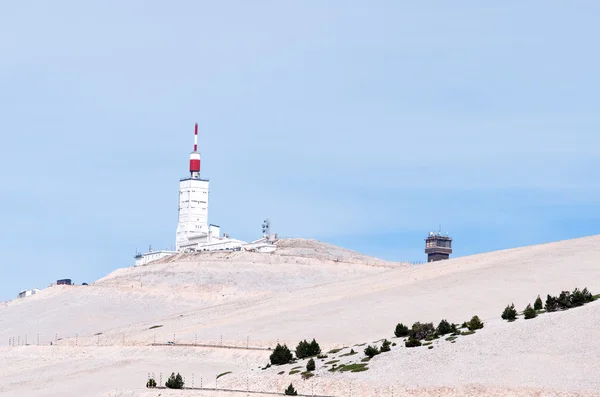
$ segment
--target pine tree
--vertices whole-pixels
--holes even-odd
[[[184,383],[182,378],[180,374],[175,375],[173,372],[172,374],[169,378],[165,384],[166,387],[170,389],[183,389]]]
[[[542,310],[543,308],[543,303],[539,295],[538,296],[534,303],[534,310]]]
[[[157,385],[155,380],[153,379],[155,378],[150,378],[147,383],[146,386],[148,388],[155,388]]]
[[[385,338],[380,349],[380,352],[387,352],[391,350],[391,342],[386,339]]]
[[[367,348],[364,349],[364,354],[370,358],[374,357],[376,355],[380,354],[380,353],[379,349],[375,346],[368,345]]]
[[[316,367],[314,359],[311,358],[308,362],[306,368],[307,371],[314,371]]]
[[[411,336],[406,342],[405,340],[405,346],[408,347],[417,347],[422,345],[422,343],[418,340]]]
[[[296,348],[295,352],[298,359],[302,359],[309,356],[310,344],[305,340],[299,342]]]
[[[505,308],[501,318],[510,322],[515,320],[516,318],[517,312],[515,308],[513,303]]]
[[[583,289],[582,293],[584,297],[584,300],[586,303],[594,301],[594,299],[592,293],[589,291],[588,291],[587,287]]]
[[[436,330],[439,335],[445,335],[450,333],[454,331],[452,326],[447,320],[443,319],[439,324]]]
[[[424,339],[435,334],[435,329],[432,323],[425,323],[415,322],[412,326],[412,328],[409,333],[409,337],[410,336],[418,340]]]
[[[396,327],[394,333],[396,337],[404,337],[409,335],[409,331],[408,327],[401,323],[398,323]]]
[[[293,355],[289,349],[285,344],[283,346],[278,343],[270,357],[271,364],[278,365],[288,364],[293,359]]]
[[[535,310],[531,305],[532,304],[528,304],[524,311],[524,318],[527,319],[531,319],[536,317],[537,315],[536,311]]]
[[[467,328],[471,331],[475,331],[475,330],[483,328],[484,326],[483,322],[481,322],[481,321],[477,315],[475,315],[467,324]]]
[[[321,349],[319,345],[314,338],[310,344],[309,349],[310,356],[318,356],[320,353],[321,355]]]
[[[291,382],[290,384],[286,390],[284,392],[285,395],[297,396],[297,392],[293,386]]]
[[[545,304],[545,310],[548,312],[553,312],[557,310],[558,310],[558,304],[556,298],[548,294],[547,297]]]

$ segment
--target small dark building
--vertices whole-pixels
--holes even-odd
[[[425,239],[426,243],[425,252],[428,257],[428,262],[438,261],[443,260],[449,259],[449,257],[452,252],[452,238],[448,236],[444,236],[439,232],[430,232],[428,237]]]
[[[61,280],[57,280],[57,285],[72,285],[72,283],[71,279],[59,279]]]

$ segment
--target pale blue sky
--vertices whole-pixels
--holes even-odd
[[[46,286],[60,277],[88,283],[120,267],[132,265],[134,250],[174,245],[179,178],[186,175],[194,122],[199,121],[203,176],[211,178],[210,221],[242,240],[259,237],[262,220],[268,216],[279,235],[317,238],[391,260],[423,260],[423,237],[440,223],[455,239],[455,256],[599,233],[600,56],[598,50],[600,4],[596,1],[251,1],[56,1],[5,1],[0,4],[0,128],[1,135],[0,244],[3,253],[0,299],[12,299],[21,289]]]

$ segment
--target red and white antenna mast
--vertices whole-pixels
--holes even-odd
[[[201,158],[200,154],[197,150],[198,140],[198,125],[199,124],[195,123],[194,144],[194,151],[190,155],[190,173],[192,178],[199,178],[201,162]]]

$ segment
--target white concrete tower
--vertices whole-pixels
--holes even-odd
[[[180,180],[179,197],[178,224],[176,234],[176,250],[178,251],[196,247],[198,243],[207,242],[209,230],[208,221],[208,210],[209,180],[200,178],[201,157],[197,149],[198,123],[195,124],[194,146],[194,150],[190,155],[190,177]]]

